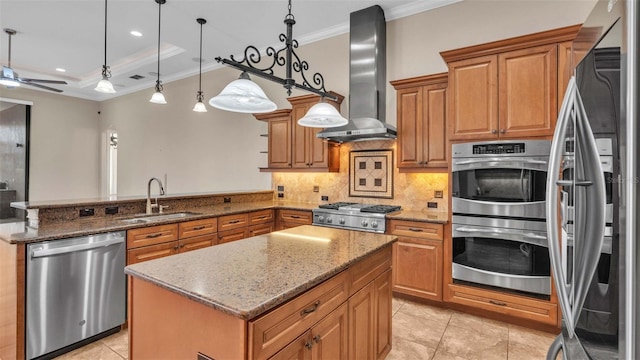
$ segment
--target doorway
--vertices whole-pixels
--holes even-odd
[[[26,215],[25,211],[12,208],[9,203],[28,201],[29,165],[29,142],[31,105],[7,101],[3,99],[0,103],[0,223],[23,221]]]

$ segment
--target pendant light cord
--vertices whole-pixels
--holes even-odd
[[[106,67],[107,61],[107,0],[105,0],[105,12],[104,28],[105,26],[104,35],[104,64]]]
[[[203,27],[204,21],[200,21],[199,20],[201,29],[200,30],[200,47],[199,52],[200,50],[199,61],[199,91],[201,95],[201,83],[202,63],[202,39]]]
[[[159,3],[158,1],[159,7],[159,15],[158,36],[158,46],[157,67],[157,86],[159,86],[160,82],[160,40],[161,34],[160,36],[161,28],[161,11],[162,1],[160,1]]]

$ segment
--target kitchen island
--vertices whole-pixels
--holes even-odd
[[[199,353],[214,359],[252,359],[281,358],[304,352],[315,358],[384,358],[391,348],[391,244],[397,240],[395,236],[311,226],[302,226],[238,241],[129,266],[124,270],[129,276],[129,310],[130,358],[177,358],[196,359]]]

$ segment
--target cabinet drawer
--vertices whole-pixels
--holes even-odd
[[[254,225],[249,227],[249,236],[251,237],[266,234],[274,231],[274,224],[272,223],[266,223],[264,224]]]
[[[127,251],[127,265],[129,265],[141,262],[155,259],[160,258],[167,256],[172,255],[178,252],[178,243],[179,242],[175,241],[170,242],[142,247],[135,248]]]
[[[249,225],[253,225],[265,223],[269,222],[273,222],[274,218],[273,209],[270,209],[266,210],[256,211],[249,213]]]
[[[258,318],[249,322],[249,359],[267,359],[306,331],[321,319],[333,311],[348,298],[348,271],[343,272],[326,281],[305,293]]]
[[[367,257],[364,261],[361,261],[349,268],[349,272],[351,280],[350,294],[354,294],[370,282],[374,280],[377,276],[383,273],[391,267],[391,254],[392,250],[391,245]]]
[[[449,284],[449,292],[450,302],[469,306],[474,308],[503,314],[528,320],[536,321],[544,324],[557,325],[557,320],[558,310],[556,304],[546,301],[520,297],[497,293],[480,289],[471,288],[454,284]]]
[[[387,233],[400,236],[416,237],[421,238],[435,240],[443,240],[443,224],[428,223],[399,220],[389,220]]]
[[[217,230],[217,218],[211,218],[209,219],[197,220],[184,222],[179,224],[179,238],[185,238],[215,233]]]
[[[222,216],[218,218],[218,230],[221,231],[236,229],[248,226],[248,213],[244,213],[240,214],[236,214],[232,215]]]
[[[132,249],[134,248],[173,241],[178,239],[178,224],[171,224],[167,225],[163,225],[134,229],[127,231],[127,249]]]
[[[240,240],[249,237],[249,232],[248,228],[242,228],[240,229],[236,229],[225,231],[218,232],[218,243],[220,244]]]
[[[213,233],[215,234],[210,234],[193,237],[186,239],[181,239],[178,241],[179,245],[179,252],[184,252],[203,248],[211,246],[217,243],[218,239],[217,234]]]
[[[308,224],[312,224],[312,212],[308,211],[290,210],[280,210],[279,220],[288,223],[294,223],[302,225]]]

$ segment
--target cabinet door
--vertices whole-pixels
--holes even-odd
[[[287,116],[282,118],[270,119],[268,122],[268,132],[269,136],[268,141],[268,164],[269,168],[291,168],[291,118]]]
[[[345,303],[315,325],[311,330],[311,339],[313,342],[311,349],[312,355],[312,359],[317,360],[323,359],[338,360],[348,360],[348,320],[347,304]]]
[[[375,343],[375,328],[374,330],[376,316],[375,311],[375,291],[374,282],[371,282],[360,290],[349,299],[349,359],[376,359]]]
[[[269,359],[272,360],[312,360],[312,353],[311,349],[313,345],[310,334],[309,330],[281,350]]]
[[[501,138],[517,138],[533,136],[549,136],[553,135],[557,114],[557,44],[552,44],[503,53],[499,55],[499,132]]]
[[[457,61],[449,63],[448,102],[448,121],[450,125],[450,138],[455,140],[468,139],[495,139],[498,135],[498,65],[497,56],[492,55]]]
[[[164,243],[177,240],[178,238],[178,224],[170,224],[166,225],[163,225],[148,227],[133,229],[127,231],[127,249],[137,248],[138,247]]]
[[[442,301],[442,287],[443,245],[442,241],[422,239],[407,237],[399,237],[397,242],[393,245],[393,290],[397,292],[438,301]]]
[[[257,225],[253,225],[249,227],[249,236],[251,237],[265,234],[270,233],[274,231],[274,223],[272,222],[270,223],[266,223]]]
[[[311,143],[310,145],[309,141],[311,137],[310,133],[312,129],[310,128],[301,126],[297,124],[297,120],[303,117],[310,106],[305,104],[303,104],[294,106],[291,113],[293,131],[292,142],[292,168],[308,168],[311,161],[309,157]]]
[[[384,273],[377,277],[374,283],[375,292],[374,296],[375,304],[375,351],[376,359],[380,360],[384,359],[391,349],[392,343],[392,293],[391,268]]]
[[[141,262],[169,256],[177,253],[179,247],[177,241],[171,241],[173,242],[162,243],[162,244],[146,246],[133,249],[127,251],[127,265],[129,265]]]
[[[430,168],[448,168],[447,154],[446,111],[445,107],[446,101],[446,85],[441,85],[424,86],[423,93],[423,115],[422,138],[420,142],[422,146],[422,161],[424,166]]]
[[[204,235],[185,239],[181,239],[178,241],[179,247],[178,252],[181,253],[189,251],[203,248],[211,246],[217,244],[217,234],[212,234]]]
[[[218,233],[218,243],[221,244],[234,241],[240,240],[249,237],[249,232],[248,228],[242,228],[238,229],[230,230],[226,231],[222,231]]]
[[[397,120],[398,136],[397,140],[398,146],[398,168],[409,168],[422,167],[422,145],[423,141],[422,136],[423,131],[422,128],[422,87],[415,87],[406,89],[398,90],[397,95]]]
[[[217,225],[218,230],[222,231],[241,228],[246,228],[249,223],[249,213],[241,213],[237,214],[222,216],[218,218],[218,227]]]

